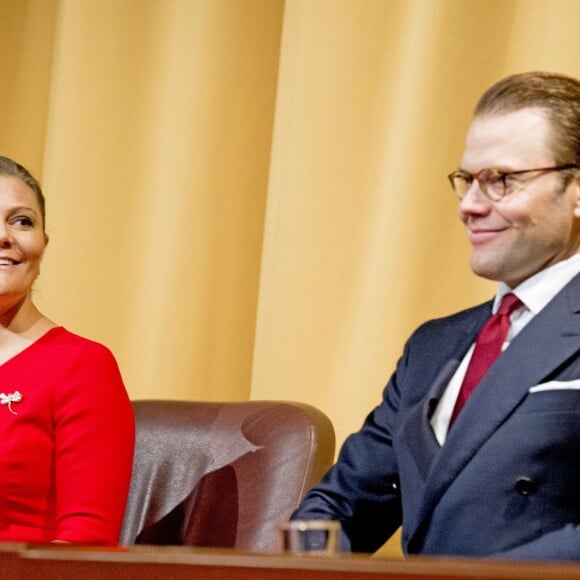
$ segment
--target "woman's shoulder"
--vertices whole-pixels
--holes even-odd
[[[89,356],[103,358],[114,358],[110,349],[102,343],[82,336],[70,331],[62,326],[55,326],[49,330],[35,342],[36,349],[45,352],[76,357],[81,356]]]
[[[118,362],[108,347],[101,343],[77,334],[59,326],[50,330],[38,340],[35,346],[36,361],[41,361],[44,370],[62,378],[60,382],[60,389],[62,393],[66,392],[80,380],[85,385],[99,385],[99,392],[117,391],[125,393]]]

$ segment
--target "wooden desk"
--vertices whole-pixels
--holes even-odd
[[[20,573],[21,567],[21,552],[27,547],[24,543],[0,542],[0,579],[12,580],[13,579],[17,580],[21,577]]]
[[[464,580],[476,578],[480,580],[580,580],[580,564],[526,563],[416,557],[401,561],[346,554],[338,557],[307,557],[266,554],[243,553],[227,550],[211,550],[180,547],[141,547],[106,549],[63,546],[21,546],[0,550],[0,578],[35,580],[114,580],[120,578],[124,580],[182,580],[187,579],[222,580]],[[10,562],[10,574],[4,563]]]

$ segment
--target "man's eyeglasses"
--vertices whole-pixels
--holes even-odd
[[[568,164],[559,166],[505,172],[492,168],[486,168],[476,173],[472,173],[462,170],[455,171],[448,175],[448,178],[454,191],[459,199],[462,200],[472,185],[474,180],[477,180],[481,192],[487,196],[491,201],[498,201],[508,194],[512,192],[514,187],[522,184],[522,177],[514,177],[529,173],[537,173],[536,177],[531,175],[530,179],[537,177],[544,173],[555,171],[561,171],[569,169],[578,169],[578,165],[574,164]]]

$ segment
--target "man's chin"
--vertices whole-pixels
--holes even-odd
[[[479,277],[492,281],[502,281],[501,273],[498,268],[491,264],[472,260],[470,265],[473,273]]]
[[[489,281],[497,282],[501,282],[505,284],[510,288],[513,289],[533,274],[517,277],[513,271],[506,272],[496,267],[489,265],[471,262],[471,268],[474,274]]]

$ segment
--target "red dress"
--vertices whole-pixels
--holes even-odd
[[[52,329],[30,346],[0,366],[0,540],[35,542],[58,540],[81,543],[113,545],[117,543],[130,481],[134,443],[134,422],[132,409],[116,362],[110,351],[102,345],[75,335],[60,327]]]

